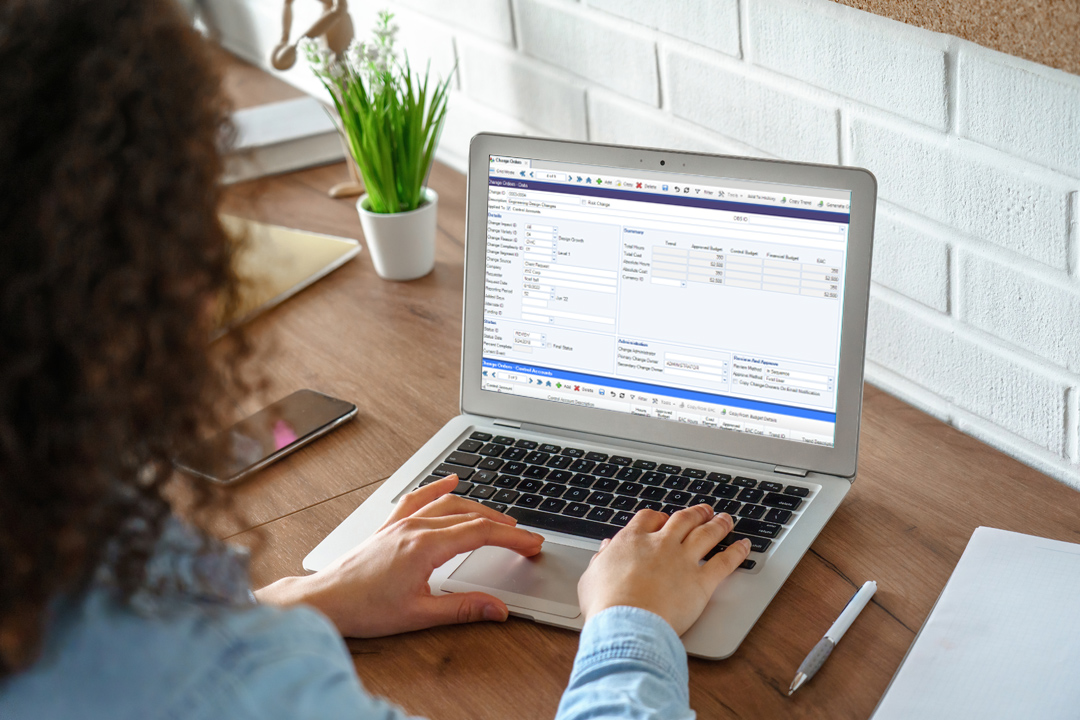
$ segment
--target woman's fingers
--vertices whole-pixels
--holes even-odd
[[[664,526],[664,534],[669,536],[681,543],[689,536],[691,532],[714,517],[713,507],[706,505],[696,505],[689,508],[685,508],[672,514],[670,518]]]
[[[644,509],[637,512],[626,526],[625,529],[632,532],[640,532],[644,533],[655,532],[662,528],[668,520],[668,516],[664,513],[648,509]]]
[[[465,522],[456,523],[444,528],[436,530],[429,535],[431,542],[429,550],[433,567],[438,567],[458,554],[471,551],[484,546],[496,546],[510,549],[528,557],[540,552],[544,537],[521,528],[513,527],[481,517]],[[417,522],[431,522],[433,519],[418,519]]]
[[[386,527],[403,518],[414,514],[427,505],[450,493],[456,488],[458,480],[457,475],[451,475],[421,487],[401,497],[382,528]]]
[[[733,524],[731,516],[726,513],[721,513],[691,531],[684,543],[697,559],[702,558],[731,531]]]
[[[713,588],[734,571],[749,555],[751,548],[750,540],[742,539],[727,547],[725,551],[718,553],[702,566],[707,576],[713,584]]]
[[[494,521],[513,526],[518,521],[508,516],[474,501],[452,494],[447,494],[425,505],[412,514],[413,517],[434,517],[442,515],[452,515],[466,513],[477,513]]]

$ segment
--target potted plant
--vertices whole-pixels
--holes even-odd
[[[354,43],[342,59],[310,42],[305,47],[309,62],[333,99],[347,145],[359,169],[366,191],[356,203],[376,271],[386,280],[411,280],[425,275],[433,269],[438,194],[425,186],[447,108],[448,78],[429,87],[429,68],[422,77],[411,69],[407,56],[403,62],[398,60],[393,47],[397,29],[390,12],[381,11],[371,43]]]

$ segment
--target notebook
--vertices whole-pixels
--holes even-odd
[[[984,527],[976,529],[946,586],[875,711],[872,720],[1027,718],[1080,718],[1080,545]]]

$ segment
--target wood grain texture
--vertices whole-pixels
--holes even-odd
[[[701,718],[866,718],[872,711],[977,525],[987,525],[1069,541],[1080,541],[1080,494],[869,385],[865,392],[858,476],[851,492],[733,657],[723,662],[690,661],[691,703]],[[465,177],[437,164],[430,182],[440,194],[437,264],[432,276],[405,284],[377,279],[365,255],[253,322],[250,333],[262,349],[259,367],[272,382],[271,397],[308,385],[355,401],[361,406],[361,418],[235,489],[234,496],[246,520],[222,526],[220,532],[255,548],[252,569],[255,586],[301,572],[301,559],[458,410]],[[513,618],[506,623],[442,628],[379,640],[349,641],[358,673],[369,690],[392,699],[411,712],[445,720],[552,718],[572,667],[577,634]],[[231,190],[227,204],[230,212],[315,231],[362,237],[353,204],[329,199],[324,190],[339,179],[340,165],[251,182]],[[796,667],[832,622],[857,586],[871,578],[880,590],[818,675],[791,699],[785,693]]]
[[[843,4],[929,30],[953,35],[992,49],[1076,74],[1080,74],[1080,4],[1075,0],[1020,0],[1016,2],[1003,2],[999,0],[833,0]]]

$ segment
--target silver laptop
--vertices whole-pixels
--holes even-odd
[[[866,170],[637,148],[482,134],[472,140],[469,172],[460,412],[303,560],[305,569],[319,570],[376,531],[403,493],[453,472],[461,478],[456,492],[507,513],[546,538],[543,553],[531,560],[495,547],[455,557],[431,576],[432,593],[482,590],[501,598],[517,616],[567,628],[582,628],[575,584],[602,539],[616,533],[642,507],[669,512],[704,501],[736,518],[734,538],[749,537],[754,549],[743,566],[721,584],[700,619],[682,638],[690,655],[718,659],[731,656],[848,492],[856,472],[876,182]]]

